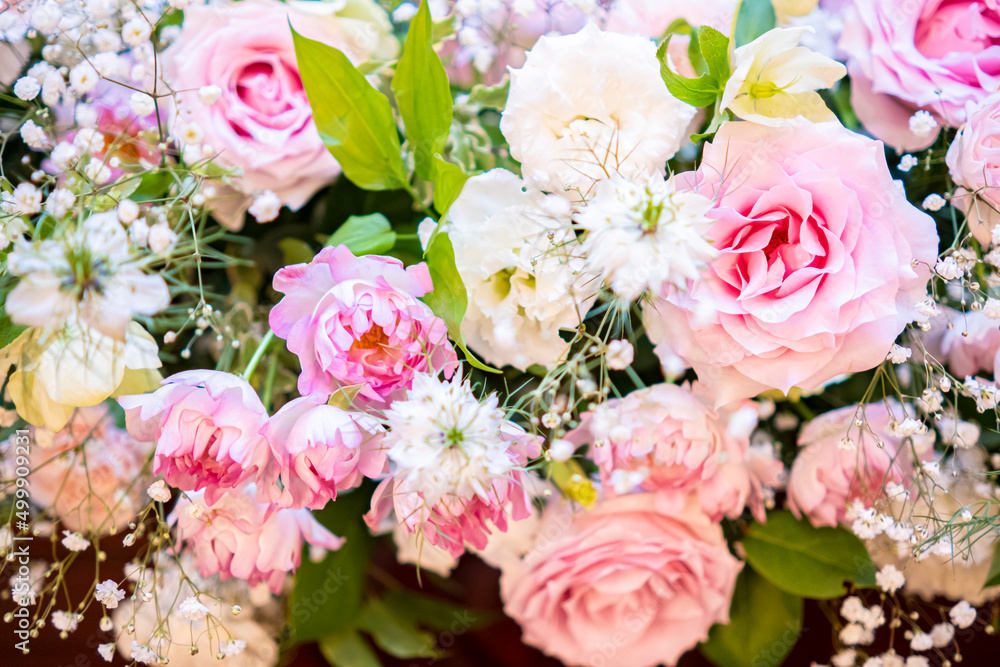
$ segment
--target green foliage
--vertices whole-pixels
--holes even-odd
[[[381,663],[374,651],[370,648],[367,641],[354,629],[344,631],[322,638],[319,643],[319,647],[324,657],[332,667],[381,667]]]
[[[736,47],[748,44],[776,26],[777,20],[773,4],[767,0],[742,0],[736,18],[733,41]]]
[[[802,627],[804,604],[802,598],[785,592],[776,587],[749,567],[745,567],[737,580],[730,609],[730,621],[728,625],[716,624],[710,631],[708,641],[699,646],[701,651],[716,667],[779,667],[794,646]]]
[[[697,107],[712,107],[723,90],[730,75],[729,52],[729,39],[711,27],[704,26],[694,30],[686,21],[678,20],[672,24],[657,52],[663,79],[669,91],[680,100]],[[667,52],[670,40],[675,34],[686,34],[691,36],[691,46],[688,50],[701,57],[691,59],[694,66],[703,72],[696,78],[687,78],[672,71],[667,63]]]
[[[378,212],[369,215],[349,217],[327,240],[328,246],[346,245],[355,255],[376,254],[384,254],[393,248],[396,242],[397,236],[387,218]]]
[[[998,542],[995,548],[993,557],[991,562],[991,566],[986,580],[984,584],[984,588],[1000,585],[1000,542]]]
[[[414,619],[402,615],[397,608],[378,599],[372,599],[367,602],[359,618],[358,627],[369,633],[375,642],[383,651],[397,658],[438,658],[441,654],[435,647],[435,636],[429,632],[420,629]]]
[[[314,120],[323,142],[338,161],[346,177],[362,189],[381,190],[407,187],[409,178],[401,157],[398,133],[388,98],[372,86],[343,53],[335,48],[304,37],[292,30],[300,74],[313,111]]]
[[[435,155],[436,177],[434,191],[434,206],[441,215],[445,214],[457,198],[469,177],[460,167],[444,160],[440,155]]]
[[[510,88],[510,80],[509,76],[505,76],[501,82],[493,86],[487,86],[482,84],[478,84],[473,87],[469,95],[469,102],[473,104],[478,104],[485,108],[489,108],[502,111],[505,107]]]
[[[452,101],[447,74],[441,61],[433,47],[432,23],[427,0],[423,0],[410,23],[409,31],[391,84],[397,107],[405,125],[407,137],[413,149],[417,176],[426,180],[434,180],[436,169],[435,156],[443,151],[452,121]]]
[[[742,543],[745,549],[747,560],[754,569],[781,590],[803,597],[817,599],[830,599],[838,597],[848,592],[842,582],[849,581],[861,587],[875,587],[875,567],[863,543],[844,528],[815,528],[804,520],[797,520],[788,510],[768,513],[767,524],[755,523],[750,526]]]

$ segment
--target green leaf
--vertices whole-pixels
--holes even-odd
[[[803,599],[780,590],[750,568],[744,568],[737,580],[730,608],[730,623],[726,625],[717,624],[711,629],[708,641],[700,645],[701,652],[717,667],[779,667],[794,646],[801,632],[803,617]]]
[[[422,0],[417,13],[411,21],[405,43],[391,83],[397,106],[404,123],[407,135],[414,153],[416,174],[425,180],[434,180],[435,155],[442,152],[452,123],[452,100],[447,74],[441,61],[433,47],[432,24],[427,0]]]
[[[339,388],[338,390],[334,392],[328,400],[326,404],[345,410],[350,410],[354,409],[354,401],[357,395],[366,384],[362,383]]]
[[[433,634],[419,629],[414,621],[401,614],[381,600],[372,599],[364,606],[358,621],[358,627],[370,633],[376,644],[387,653],[398,658],[433,658],[440,657],[440,652],[435,649],[435,638]]]
[[[319,643],[320,651],[329,664],[334,667],[381,667],[381,663],[374,651],[370,648],[367,642],[353,629],[322,638]]]
[[[660,44],[657,54],[660,63],[661,75],[668,89],[677,99],[697,107],[709,107],[714,105],[719,92],[719,85],[709,73],[694,79],[687,78],[671,71],[667,63],[667,52],[670,36]]]
[[[5,311],[0,314],[0,349],[4,348],[16,339],[22,333],[28,328],[22,325],[14,324]]]
[[[133,201],[140,203],[161,199],[168,194],[170,186],[174,181],[169,171],[152,171],[143,174],[139,179],[139,183],[130,196]]]
[[[864,545],[859,539],[843,528],[815,528],[804,520],[798,520],[788,511],[768,513],[767,524],[753,523],[743,540],[747,560],[754,569],[777,587],[791,594],[814,599],[829,599],[839,597],[847,592],[843,584],[845,580],[863,587],[875,587],[875,567]]]
[[[282,239],[278,242],[278,246],[282,253],[282,260],[286,266],[289,265],[309,262],[313,259],[314,255],[312,248],[307,242],[291,237],[287,237]]]
[[[304,37],[291,29],[301,78],[311,105],[316,126],[324,143],[340,164],[346,177],[361,189],[384,190],[404,187],[408,180],[400,152],[400,143],[389,100],[371,85],[343,53],[335,48]]]
[[[382,254],[394,247],[397,237],[388,220],[382,214],[375,213],[363,216],[350,216],[327,240],[327,246],[346,245],[355,255],[376,254]]]
[[[998,542],[995,548],[989,572],[985,583],[983,587],[985,588],[1000,585],[1000,542]]]
[[[322,510],[313,513],[318,520],[334,533],[347,539],[339,550],[330,552],[319,564],[304,559],[296,573],[293,590],[289,600],[288,622],[291,642],[298,643],[312,641],[348,630],[356,626],[362,598],[371,548],[372,537],[361,517],[370,507],[370,483],[360,488],[340,495]]]
[[[472,609],[407,589],[386,590],[383,599],[387,605],[399,614],[422,626],[441,631],[447,630],[455,634],[495,623],[499,618],[499,614],[492,610]]]
[[[699,48],[708,68],[708,73],[715,81],[717,88],[723,89],[730,76],[731,72],[729,60],[729,39],[719,31],[707,26],[698,27],[697,33]]]
[[[457,15],[453,13],[446,18],[432,23],[432,38],[434,45],[454,35],[456,26]]]
[[[485,108],[489,108],[502,111],[505,107],[510,88],[510,80],[509,75],[504,75],[503,79],[500,83],[493,86],[488,86],[481,84],[474,85],[468,97],[471,104],[478,104]]]
[[[767,0],[742,0],[735,24],[733,41],[736,48],[748,44],[776,26],[777,20],[773,4]]]
[[[436,173],[434,181],[434,206],[441,215],[445,214],[460,194],[465,183],[470,176],[464,173],[463,169],[457,165],[444,160],[439,154],[435,156]]]
[[[448,328],[449,335],[465,354],[468,362],[474,367],[487,372],[498,373],[501,372],[484,364],[474,357],[465,346],[461,325],[468,303],[467,291],[455,264],[454,250],[448,234],[439,228],[433,235],[425,253],[425,258],[434,287],[433,291],[425,295],[422,299],[438,317],[444,321]]]

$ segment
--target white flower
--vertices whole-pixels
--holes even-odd
[[[137,116],[141,117],[153,114],[156,110],[156,106],[153,97],[146,93],[136,91],[130,96],[129,103],[130,110]]]
[[[605,357],[609,368],[615,370],[623,370],[632,364],[634,357],[634,349],[630,342],[626,340],[615,340],[608,343],[607,351]]]
[[[147,242],[150,250],[156,254],[161,255],[167,255],[176,242],[178,237],[166,221],[161,221],[150,228],[149,234]]]
[[[59,26],[60,20],[62,17],[62,11],[56,2],[37,2],[32,8],[30,14],[30,22],[31,26],[43,34],[47,34],[56,30]]]
[[[147,488],[147,493],[152,500],[159,502],[168,502],[171,497],[171,492],[163,480],[157,480]]]
[[[130,225],[128,235],[133,244],[138,247],[143,248],[147,246],[150,229],[144,219],[138,219]]]
[[[561,416],[557,413],[551,412],[546,414],[541,418],[541,422],[544,427],[551,429],[556,428],[561,422]]]
[[[558,335],[561,328],[576,328],[589,309],[599,287],[585,272],[579,244],[571,228],[569,203],[563,197],[523,192],[521,179],[506,170],[495,169],[469,179],[449,211],[446,230],[454,248],[456,267],[468,292],[468,309],[462,323],[469,347],[497,366],[509,364],[523,370],[533,364],[549,367],[565,353],[568,344]],[[427,238],[434,231],[430,224],[422,224],[421,232]]]
[[[201,87],[198,92],[199,101],[206,106],[210,106],[215,104],[221,96],[222,91],[220,87],[215,84]]]
[[[30,76],[26,76],[19,79],[14,86],[14,92],[17,97],[25,101],[30,101],[37,97],[41,90],[41,86],[36,78]]]
[[[83,95],[92,91],[96,86],[100,77],[96,69],[88,62],[84,61],[74,67],[70,72],[69,82],[74,92],[78,95]]]
[[[260,223],[264,223],[272,221],[277,218],[281,208],[282,203],[275,193],[269,190],[265,190],[257,195],[248,210],[251,215]]]
[[[934,646],[940,648],[947,646],[953,640],[955,632],[955,627],[950,623],[944,622],[933,625],[930,634]]]
[[[54,164],[62,171],[67,171],[74,165],[79,154],[77,149],[72,143],[66,142],[61,142],[52,150],[51,157]]]
[[[919,137],[927,137],[938,128],[938,123],[930,113],[924,110],[919,110],[909,118],[909,130]]]
[[[978,612],[969,602],[962,600],[953,607],[949,612],[949,617],[952,623],[959,628],[968,628],[977,620]]]
[[[831,660],[833,667],[854,667],[857,655],[856,649],[846,649],[837,653]]]
[[[21,127],[20,134],[25,143],[32,148],[38,149],[43,148],[48,145],[49,141],[48,137],[44,130],[31,120],[29,118]]]
[[[874,633],[860,624],[851,622],[845,625],[841,630],[838,636],[840,640],[844,645],[851,646],[871,644],[874,640]]]
[[[51,618],[52,625],[58,630],[68,632],[72,632],[77,629],[79,621],[83,618],[81,614],[59,610],[52,613]]]
[[[817,91],[831,86],[847,74],[844,65],[799,44],[808,27],[773,28],[750,43],[735,49],[733,56],[733,72],[725,87],[720,103],[721,108],[730,110],[740,118],[762,124],[773,126],[804,122],[820,122],[834,118]]]
[[[926,657],[922,656],[911,656],[907,658],[905,667],[930,667],[929,661]]]
[[[94,157],[89,162],[84,169],[84,175],[98,185],[103,185],[112,179],[112,172],[102,159]]]
[[[244,650],[245,650],[246,644],[245,640],[239,639],[234,639],[232,640],[220,642],[219,646],[220,650],[225,657],[230,657],[238,655]]]
[[[159,661],[159,656],[146,645],[141,644],[133,639],[130,650],[130,658],[136,661],[147,664],[157,664]]]
[[[98,646],[98,652],[104,660],[108,662],[112,662],[115,652],[115,643],[106,643]]]
[[[938,261],[935,266],[935,272],[944,279],[949,281],[958,279],[963,275],[963,271],[958,265],[956,261],[953,257],[948,257]]]
[[[175,9],[182,10],[189,6],[192,0],[168,0],[169,6]]]
[[[120,201],[116,209],[117,219],[125,225],[129,225],[135,221],[139,214],[139,207],[137,203],[129,199],[125,199]]]
[[[151,33],[151,27],[148,21],[143,16],[139,15],[128,21],[121,29],[122,40],[131,46],[139,46],[149,41]]]
[[[912,353],[911,349],[894,344],[887,355],[887,359],[896,364],[901,364],[911,357]]]
[[[41,211],[42,207],[42,194],[40,190],[31,183],[23,182],[18,185],[14,190],[12,194],[4,192],[2,198],[4,212],[19,215],[32,215]]]
[[[209,614],[209,609],[201,603],[193,596],[189,596],[180,603],[178,610],[183,617],[191,621],[195,621],[203,619]]]
[[[915,156],[908,154],[903,155],[898,166],[898,169],[903,172],[908,172],[915,166],[919,164],[919,160]]]
[[[986,318],[993,320],[1000,319],[1000,300],[993,298],[988,298],[983,307],[983,312]]]
[[[951,445],[960,448],[972,448],[978,443],[981,432],[980,426],[975,423],[957,419],[954,414],[947,414],[937,420],[938,429],[941,434],[942,442],[947,445]]]
[[[76,195],[70,190],[62,188],[57,188],[50,193],[45,203],[45,210],[54,217],[59,218],[64,216],[68,213],[75,203]]]
[[[522,173],[529,188],[558,193],[569,192],[574,199],[584,199],[595,183],[616,172],[626,177],[661,174],[665,164],[687,138],[687,127],[697,110],[671,96],[663,82],[654,44],[644,36],[607,33],[590,23],[574,35],[542,36],[527,55],[523,68],[511,70],[510,93],[499,125],[510,145],[511,155],[522,164]]]
[[[106,608],[111,609],[117,608],[119,602],[125,597],[125,592],[119,589],[115,581],[109,579],[96,585],[95,590],[95,599],[102,603]]]
[[[61,97],[65,92],[66,88],[65,81],[61,73],[56,70],[52,70],[45,73],[42,79],[42,99],[43,103],[53,108],[58,105]]]
[[[576,447],[573,443],[563,439],[555,439],[550,442],[548,450],[549,455],[552,460],[559,462],[567,461],[571,458],[575,451]]]
[[[72,532],[68,530],[63,530],[64,537],[61,541],[64,546],[71,551],[84,551],[90,546],[90,542],[83,537],[80,532]]]
[[[934,193],[927,196],[922,202],[922,206],[925,210],[932,211],[937,211],[944,207],[947,203],[945,199],[936,193]]]
[[[178,140],[182,143],[188,145],[196,145],[200,143],[204,137],[204,130],[198,123],[184,123],[176,132]]]
[[[393,13],[392,18],[395,23],[404,23],[409,21],[418,13],[418,9],[413,3],[404,3],[399,5]]]
[[[897,569],[894,565],[888,564],[876,573],[876,581],[879,587],[887,593],[894,593],[902,587],[905,583],[905,578],[902,572]]]
[[[578,214],[576,221],[587,233],[583,243],[583,253],[590,271],[601,276],[622,299],[632,302],[648,289],[656,297],[669,283],[682,288],[688,280],[697,279],[702,268],[718,255],[704,235],[713,222],[706,216],[714,205],[707,197],[692,191],[677,190],[672,180],[665,180],[659,176],[652,176],[642,182],[632,182],[616,176],[599,183],[595,195]]]
[[[922,632],[915,632],[911,640],[910,645],[911,649],[917,651],[925,651],[931,649],[934,645],[934,641],[929,634]]]

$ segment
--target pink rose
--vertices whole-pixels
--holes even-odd
[[[208,501],[213,502],[227,491],[260,474],[268,463],[270,453],[266,441],[258,434],[268,415],[254,389],[240,377],[226,373],[206,370],[193,370],[175,374],[162,381],[162,386],[153,393],[120,397],[119,402],[126,411],[126,423],[129,433],[140,441],[156,443],[153,475],[162,475],[167,484],[189,492],[205,489]]]
[[[627,493],[638,485],[628,478],[634,476],[644,489],[682,495],[697,494],[704,511],[715,521],[727,516],[738,517],[753,493],[755,514],[764,519],[763,486],[778,486],[782,465],[772,455],[773,467],[754,466],[765,475],[763,480],[752,477],[749,462],[750,434],[757,423],[757,409],[749,400],[731,411],[716,411],[701,385],[694,387],[659,384],[646,389],[635,391],[620,399],[613,399],[582,415],[579,427],[568,433],[565,438],[576,445],[589,444],[588,456],[597,464],[607,492]]]
[[[447,338],[447,327],[419,298],[434,289],[426,264],[420,263],[404,269],[402,262],[394,258],[375,256],[355,257],[346,246],[324,248],[310,263],[283,267],[274,277],[273,288],[286,296],[270,311],[270,326],[278,336],[287,340],[288,348],[299,357],[302,368],[298,381],[299,393],[328,396],[343,386],[363,385],[358,397],[381,403],[409,387],[416,372],[447,370],[450,377],[457,358]]]
[[[947,366],[955,376],[961,379],[970,376],[975,376],[982,371],[995,375],[1000,359],[1000,326],[997,321],[988,319],[983,311],[970,311],[965,313],[949,308],[942,308],[942,315],[933,321],[933,325],[940,335],[934,341],[933,337],[927,349],[937,361]]]
[[[668,503],[657,494],[637,494],[604,500],[591,510],[572,514],[555,502],[544,513],[536,546],[520,563],[507,565],[502,572],[501,589],[506,613],[521,624],[524,641],[570,665],[604,665],[608,667],[650,667],[661,664],[675,665],[682,654],[707,638],[709,628],[716,623],[727,623],[731,596],[742,564],[730,554],[720,527],[709,520],[692,498],[682,504]]]
[[[691,365],[721,405],[774,387],[786,392],[796,385],[807,392],[843,373],[865,371],[882,362],[896,337],[917,315],[915,304],[925,298],[930,266],[936,259],[938,240],[933,219],[908,203],[888,172],[882,145],[832,123],[773,128],[746,122],[727,122],[705,149],[701,169],[678,176],[718,202],[709,234],[720,254],[688,290],[665,293],[645,314],[655,321],[650,328],[663,334],[662,343]]]
[[[949,172],[956,183],[963,187],[956,189],[952,201],[952,205],[965,212],[969,229],[981,243],[988,244],[994,227],[1000,222],[1000,94],[993,94],[974,106],[969,104],[967,121],[949,148],[946,157]]]
[[[898,403],[891,401],[887,404],[877,403],[856,405],[822,414],[805,425],[799,436],[800,451],[792,467],[787,488],[789,507],[797,517],[806,516],[814,526],[835,526],[844,522],[849,504],[857,500],[869,508],[878,500],[885,497],[885,485],[891,482],[908,486],[913,479],[913,460],[910,441],[905,442],[901,424],[909,416]],[[934,434],[925,432],[911,434],[912,444],[922,459],[933,454]],[[859,418],[864,425],[857,426]]]
[[[176,93],[178,109],[170,129],[177,136],[188,126],[197,125],[203,134],[201,141],[189,148],[191,160],[219,156],[214,160],[223,167],[241,170],[237,191],[227,192],[215,203],[217,217],[229,228],[238,229],[251,199],[244,195],[269,189],[293,211],[301,207],[318,189],[331,182],[340,172],[339,165],[328,151],[315,128],[312,113],[299,73],[289,22],[304,36],[338,48],[354,62],[394,58],[398,49],[385,13],[371,0],[353,0],[349,3],[281,2],[274,0],[250,0],[225,4],[193,5],[185,10],[180,38],[164,53],[164,77]],[[221,87],[221,96],[212,104],[204,104],[198,94],[206,86]]]
[[[921,150],[931,145],[937,137],[937,128],[921,137],[910,129],[909,119],[918,110],[929,111],[942,126],[959,127],[966,119],[966,103],[979,101],[1000,86],[1000,6],[996,0],[867,0],[850,4],[845,13],[845,23],[839,47],[848,54],[847,66],[851,81],[852,107],[867,129],[900,152]]]
[[[33,429],[30,452],[30,470],[31,498],[38,505],[46,508],[70,530],[99,534],[106,534],[121,530],[134,518],[143,504],[142,494],[149,482],[149,475],[143,473],[151,447],[136,441],[124,430],[116,427],[113,419],[104,403],[92,407],[78,408],[64,428],[52,436],[51,446],[45,447],[47,432],[41,429]],[[5,460],[14,462],[14,441],[10,440],[5,446],[12,448]],[[6,479],[13,479],[13,474],[3,474]]]
[[[357,487],[365,477],[374,478],[387,471],[387,456],[382,443],[383,427],[371,416],[357,412],[349,412],[325,403],[321,397],[307,396],[290,401],[265,423],[260,432],[270,444],[272,456],[267,493],[261,487],[258,493],[283,507],[321,509],[328,501],[336,499],[337,492]],[[274,484],[280,476],[281,490]]]
[[[254,487],[250,485],[240,492],[223,494],[216,503],[206,503],[199,492],[182,495],[167,521],[176,525],[178,541],[183,543],[191,551],[202,578],[218,574],[223,581],[232,577],[244,580],[250,588],[265,581],[273,594],[281,593],[287,574],[300,566],[304,542],[330,550],[340,549],[344,540],[333,534],[320,524],[308,510],[279,509],[272,505],[257,501]]]

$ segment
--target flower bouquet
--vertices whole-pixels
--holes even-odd
[[[663,665],[893,667],[994,663],[988,648],[1000,618],[998,361],[1000,352],[1000,10],[994,2],[919,0],[407,0],[7,0],[0,9],[0,380],[0,495],[5,664],[20,664],[52,646],[84,646],[74,664],[270,665],[533,664],[628,667]],[[450,653],[458,636],[504,622],[520,626],[518,659],[497,639],[463,662]],[[456,569],[460,559],[500,578],[472,605]]]

